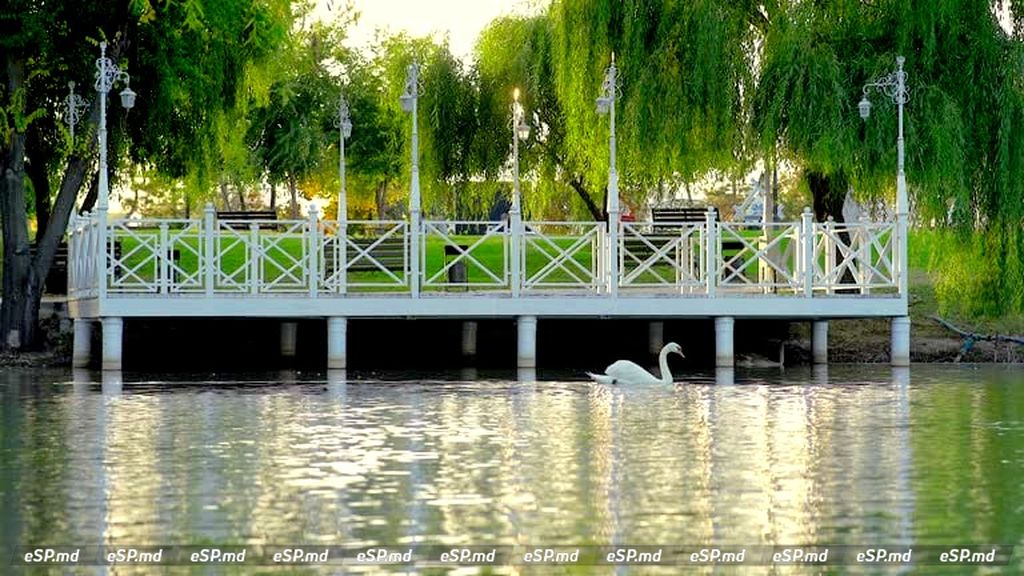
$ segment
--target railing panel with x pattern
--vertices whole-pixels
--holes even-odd
[[[410,273],[408,222],[396,220],[383,221],[350,220],[344,222],[319,220],[318,263],[320,291],[333,294],[349,292],[376,292],[388,290],[406,291],[409,287]]]
[[[565,222],[549,221],[545,222],[524,222],[521,239],[522,287],[523,291],[534,291],[543,289],[582,290],[596,292],[604,286],[603,272],[604,268],[601,249],[605,235],[604,222]]]
[[[705,224],[676,222],[668,223],[626,222],[621,224],[619,259],[619,284],[621,288],[669,289],[683,293],[699,293],[705,290]]]
[[[424,221],[420,268],[423,272],[422,286],[426,289],[510,289],[510,249],[509,230],[507,222],[481,221]]]
[[[867,294],[873,292],[891,292],[898,287],[898,258],[897,227],[895,223],[875,223],[863,221],[848,223],[836,223],[830,220],[822,224],[815,224],[814,288],[829,294],[857,292]]]
[[[716,226],[717,240],[709,249],[717,253],[712,255],[717,273],[717,290],[728,293],[776,293],[795,292],[803,288],[803,262],[800,257],[804,239],[802,223],[741,223],[723,222]]]
[[[410,293],[415,281],[425,294],[467,290],[535,294],[569,292],[603,296],[616,281],[621,295],[656,293],[702,296],[772,294],[808,297],[833,294],[891,295],[898,292],[899,271],[897,226],[892,222],[813,223],[808,212],[799,223],[735,223],[714,221],[712,213],[704,222],[654,223],[627,222],[619,224],[617,266],[610,266],[610,236],[604,222],[523,222],[517,231],[506,221],[423,221],[415,232],[407,221],[331,221],[318,219],[239,221],[215,219],[209,212],[203,220],[167,219],[118,219],[101,228],[95,218],[81,217],[72,222],[69,243],[69,296],[88,299],[104,292],[114,295],[297,295],[324,297],[364,292]],[[419,254],[411,254],[412,234],[419,234]],[[419,258],[419,278],[411,276],[412,258]]]

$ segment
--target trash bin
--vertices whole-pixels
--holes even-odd
[[[468,282],[468,271],[465,259],[461,259],[451,265],[448,269],[447,275],[449,284],[460,285],[458,284],[466,285]],[[445,259],[445,266],[448,266],[449,261],[456,258],[470,247],[467,245],[459,245],[458,247],[451,245],[446,245],[444,249]]]

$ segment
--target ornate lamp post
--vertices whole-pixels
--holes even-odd
[[[904,106],[909,100],[909,91],[906,85],[907,75],[903,68],[905,60],[904,56],[896,56],[897,69],[883,77],[867,83],[863,88],[863,95],[858,107],[861,118],[865,120],[869,117],[872,105],[868,98],[869,89],[879,89],[897,105],[898,115],[897,160],[897,193],[896,202],[899,270],[899,291],[902,298],[908,298],[907,242],[908,224],[908,198],[904,168],[904,145],[903,112]],[[892,333],[892,364],[909,364],[909,317],[893,318]]]
[[[80,123],[81,115],[89,104],[79,95],[75,93],[74,89],[77,84],[73,81],[68,81],[69,94],[66,100],[66,113],[65,122],[69,125],[70,136],[72,147],[74,143],[75,126]]]
[[[519,141],[529,138],[530,128],[524,119],[524,110],[519,100],[520,91],[516,87],[513,92],[512,115],[513,149],[513,193],[512,202],[509,213],[509,224],[511,228],[512,247],[510,252],[512,292],[513,296],[518,296],[520,291],[522,268],[520,249],[520,242],[522,223],[520,178],[519,171]]]
[[[613,52],[610,66],[606,69],[601,96],[596,99],[598,114],[609,116],[610,127],[609,146],[610,158],[607,203],[609,248],[607,252],[609,261],[606,266],[608,275],[607,282],[609,293],[613,296],[617,295],[619,256],[618,258],[619,214],[618,178],[617,173],[615,107],[617,95],[617,72]]]
[[[347,218],[346,175],[345,142],[351,135],[352,125],[349,115],[349,107],[342,92],[339,102],[339,113],[338,117],[340,157],[339,162],[340,184],[337,212],[337,221],[344,222]]]
[[[105,213],[108,207],[109,194],[107,154],[106,103],[106,96],[118,81],[122,81],[126,87],[120,92],[122,106],[129,111],[134,105],[136,95],[130,88],[130,78],[128,74],[106,57],[106,41],[100,44],[101,50],[101,57],[96,60],[95,88],[100,98],[100,124],[99,129],[100,161],[98,210]]]
[[[411,292],[413,297],[419,297],[420,279],[420,244],[421,205],[418,166],[418,133],[417,110],[419,87],[418,82],[419,67],[417,63],[409,64],[405,89],[400,98],[402,109],[412,115],[411,148],[410,228]]]
[[[126,86],[120,93],[122,105],[125,109],[131,109],[134,105],[136,95],[129,87],[129,75],[106,56],[106,42],[101,42],[101,56],[96,60],[95,87],[100,99],[100,120],[98,133],[100,149],[99,184],[97,207],[98,239],[100,248],[97,254],[97,276],[99,280],[98,294],[101,301],[106,297],[107,281],[107,255],[110,250],[107,245],[107,215],[109,200],[106,115],[106,97],[119,79]],[[105,318],[103,326],[105,342],[109,331],[111,342],[116,342],[120,346],[121,318]],[[116,366],[120,366],[119,359]]]

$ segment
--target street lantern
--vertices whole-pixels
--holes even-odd
[[[108,208],[109,192],[107,150],[106,103],[106,97],[118,81],[122,82],[126,86],[120,93],[122,106],[127,109],[131,109],[135,105],[136,93],[130,89],[130,76],[106,56],[106,42],[100,43],[101,55],[96,61],[95,88],[100,98],[100,115],[99,138],[100,150],[99,195],[96,208],[104,214]]]
[[[133,109],[136,97],[136,93],[131,90],[129,86],[126,86],[120,93],[121,102],[123,107],[127,110]],[[127,84],[127,74],[125,74],[126,82]]]
[[[868,99],[866,93],[862,98],[858,105],[859,113],[860,117],[866,120],[870,115],[871,108],[872,104]]]
[[[596,100],[598,114],[609,116],[609,165],[607,202],[606,206],[607,214],[607,232],[609,236],[609,249],[607,253],[608,261],[604,264],[604,269],[607,273],[607,285],[609,292],[612,296],[617,295],[619,258],[618,259],[619,227],[619,200],[618,189],[615,106],[618,95],[618,80],[614,54],[612,53],[611,62],[605,72],[605,76],[601,88],[601,94]]]
[[[339,98],[339,103],[337,123],[339,130],[339,174],[340,184],[337,211],[337,221],[344,222],[347,218],[346,176],[345,142],[351,135],[352,125],[349,114],[349,107],[342,92]]]
[[[514,88],[513,95],[512,113],[513,129],[513,160],[514,192],[511,210],[517,213],[521,213],[521,196],[519,172],[519,142],[528,138],[530,133],[530,126],[526,123],[524,110],[519,100],[520,92],[518,88]]]
[[[420,267],[421,205],[418,166],[418,129],[417,106],[419,90],[419,65],[414,62],[408,66],[405,88],[400,98],[401,107],[406,112],[411,113],[412,118],[411,141],[410,210],[410,272],[411,278],[410,285],[412,297],[419,298],[420,286]]]

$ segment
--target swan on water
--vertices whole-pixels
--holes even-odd
[[[619,360],[608,366],[604,374],[586,373],[596,382],[602,384],[623,384],[627,385],[644,384],[671,384],[673,380],[668,365],[668,355],[673,352],[685,358],[681,348],[678,344],[673,342],[665,345],[659,355],[659,363],[661,378],[656,377],[640,366],[633,362],[626,360]]]

